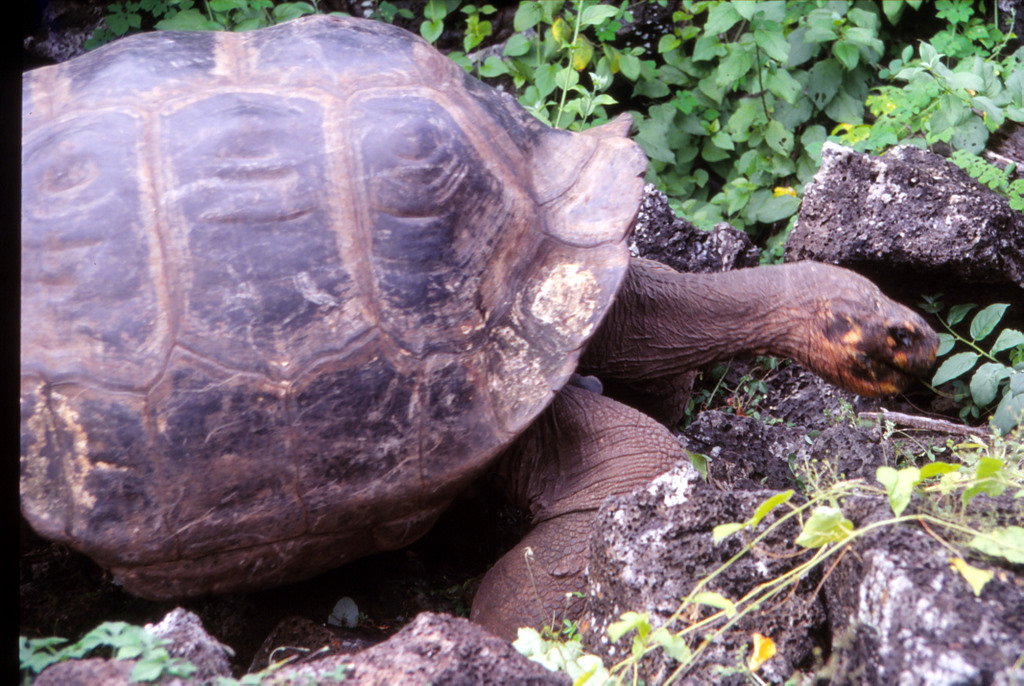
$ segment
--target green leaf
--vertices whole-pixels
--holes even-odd
[[[992,356],[1003,351],[1020,345],[1024,345],[1024,333],[1014,329],[1003,329],[1000,333],[989,352]]]
[[[800,96],[802,89],[802,85],[785,70],[779,69],[768,74],[765,80],[766,87],[769,91],[789,104],[795,104]]]
[[[955,472],[961,470],[959,465],[942,462],[934,462],[920,467],[920,478],[924,479],[949,473]]]
[[[711,6],[704,27],[705,34],[718,34],[726,32],[742,18],[735,8],[731,3],[723,2]]]
[[[657,48],[657,52],[660,54],[673,51],[681,45],[680,39],[675,34],[664,34],[659,40]]]
[[[936,371],[932,380],[932,385],[937,386],[950,380],[957,378],[973,368],[979,357],[978,353],[968,352],[962,352],[951,356],[944,361]]]
[[[514,16],[513,25],[514,31],[518,33],[525,31],[534,27],[542,20],[542,10],[539,2],[533,1],[525,1],[520,3],[518,8]]]
[[[715,81],[717,86],[724,87],[733,86],[750,71],[754,64],[754,57],[751,51],[742,47],[729,44],[727,57],[721,61],[716,71]]]
[[[707,482],[708,468],[708,464],[709,458],[705,455],[700,453],[684,450],[690,462],[698,472],[703,480]]]
[[[884,13],[891,24],[896,25],[907,4],[902,0],[882,0],[882,8]]]
[[[289,3],[283,3],[274,7],[272,13],[276,21],[283,22],[303,16],[313,14],[317,11],[313,6],[305,2],[291,2]]]
[[[992,497],[998,497],[1006,489],[1006,485],[1000,477],[1000,473],[1005,469],[1005,462],[999,458],[983,457],[978,462],[973,475],[974,484],[965,490],[961,496],[962,503],[965,507],[973,497],[981,493],[985,493]]]
[[[719,148],[723,150],[734,150],[735,148],[731,136],[725,131],[720,131],[711,137],[711,141]]]
[[[807,94],[818,108],[822,109],[831,101],[838,91],[842,81],[842,68],[838,61],[833,59],[826,59],[816,63],[808,72]]]
[[[787,194],[776,196],[765,190],[766,197],[762,199],[760,190],[754,199],[758,201],[754,217],[756,221],[769,224],[788,218],[795,214],[800,206],[800,199]]]
[[[765,140],[771,149],[786,157],[792,150],[794,142],[794,137],[793,132],[787,129],[778,121],[772,120],[768,125],[765,136]]]
[[[154,681],[160,677],[163,671],[164,665],[160,662],[143,660],[138,662],[133,668],[130,675],[130,681],[137,682],[149,682]]]
[[[754,38],[755,44],[761,48],[769,57],[784,65],[788,61],[790,52],[790,45],[783,34],[781,30],[768,30],[761,28],[757,28],[754,32]]]
[[[989,335],[1001,319],[1009,305],[998,303],[989,306],[980,311],[973,319],[970,328],[970,335],[973,341],[980,341]]]
[[[713,543],[716,545],[724,539],[737,531],[741,530],[745,527],[745,523],[725,523],[714,527],[712,531]]]
[[[703,34],[695,41],[692,53],[692,59],[696,62],[714,60],[727,54],[727,49],[720,41],[717,35],[713,34]]]
[[[914,488],[920,481],[922,477],[919,469],[915,467],[904,468],[898,471],[888,466],[881,466],[876,471],[876,478],[886,489],[890,505],[895,515],[900,516],[910,501]]]
[[[507,41],[503,50],[503,55],[511,57],[516,57],[524,55],[528,53],[532,47],[529,39],[525,36],[521,34],[513,34]]]
[[[585,7],[580,17],[580,22],[581,26],[589,26],[598,24],[617,15],[619,11],[617,7],[601,4],[592,4]]]
[[[212,11],[217,12],[228,12],[237,9],[244,9],[246,6],[246,2],[237,0],[209,0],[209,6]]]
[[[631,611],[622,614],[620,620],[612,623],[607,628],[606,633],[612,642],[616,643],[620,638],[633,629],[637,629],[639,633],[645,634],[650,631],[649,617],[646,613],[638,613]]]
[[[837,38],[837,27],[838,23],[831,9],[823,8],[814,10],[808,14],[807,23],[807,29],[804,40],[809,42],[818,43],[831,42]]]
[[[840,542],[849,537],[853,530],[852,522],[844,517],[841,510],[828,506],[820,506],[815,508],[811,516],[805,524],[795,543],[803,547],[812,548],[817,548],[832,542]]]
[[[944,356],[954,348],[956,341],[956,337],[950,334],[944,333],[938,333],[939,343],[936,354],[939,357]]]
[[[793,489],[775,494],[762,503],[755,511],[748,523],[752,529],[755,529],[762,519],[776,507],[790,500],[794,493]]]
[[[950,326],[954,326],[962,320],[970,310],[977,306],[973,304],[960,304],[951,307],[946,321]]]
[[[992,422],[996,429],[1003,435],[1010,433],[1014,428],[1024,420],[1024,393],[1014,395],[1008,394],[1004,395],[995,412],[992,417]],[[1024,374],[1015,374],[1011,381],[1017,376],[1024,377]]]
[[[620,56],[619,67],[622,74],[631,81],[635,81],[639,78],[641,70],[641,61],[635,55],[623,54]]]
[[[434,43],[439,38],[443,31],[443,21],[439,20],[429,20],[427,21],[423,21],[420,25],[420,33],[422,37],[430,43]]]
[[[789,68],[793,68],[805,63],[816,55],[821,49],[820,45],[805,40],[806,27],[800,26],[792,31],[787,37],[787,41],[790,46],[789,57],[785,66]]]
[[[834,43],[831,51],[847,70],[851,71],[856,67],[859,62],[860,50],[858,46],[845,40],[841,40]]]
[[[985,535],[977,535],[968,543],[971,547],[993,557],[1001,557],[1015,564],[1024,564],[1024,528],[1017,526],[1007,526],[998,528]]]
[[[972,398],[977,405],[983,407],[991,403],[997,395],[1000,383],[1010,375],[1011,369],[1003,364],[990,362],[982,365],[974,374],[970,382],[970,390]]]
[[[202,31],[219,30],[223,28],[219,23],[210,21],[206,16],[196,9],[187,9],[179,12],[172,17],[162,20],[156,24],[156,28],[160,30]]]
[[[733,617],[736,613],[736,607],[734,603],[724,596],[716,592],[710,592],[704,591],[693,596],[692,601],[701,604],[710,606],[725,611],[727,617]]]
[[[674,634],[670,632],[664,627],[660,627],[652,633],[651,638],[654,642],[661,646],[668,656],[682,664],[688,664],[692,657],[691,650],[683,637]]]
[[[951,566],[958,571],[971,587],[976,597],[980,595],[984,587],[994,576],[994,572],[977,568],[970,565],[961,558],[957,557],[952,559]]]
[[[880,55],[884,52],[884,43],[878,39],[875,31],[871,29],[862,27],[848,28],[844,33],[845,40],[856,46],[861,46]]]
[[[489,55],[480,68],[480,75],[486,78],[492,78],[509,73],[506,63],[500,58],[495,55]]]

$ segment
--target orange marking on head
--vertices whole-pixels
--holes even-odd
[[[860,327],[854,327],[843,335],[840,340],[845,345],[854,347],[863,341],[862,331],[861,331]]]

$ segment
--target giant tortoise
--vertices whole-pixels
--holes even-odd
[[[792,357],[830,381],[864,394],[892,393],[931,366],[937,338],[923,321],[863,278],[837,267],[808,263],[692,276],[628,256],[626,236],[638,209],[646,163],[626,116],[580,134],[554,130],[534,119],[509,96],[480,84],[416,36],[367,20],[317,16],[249,33],[154,33],[129,37],[66,63],[29,72],[24,78],[22,172],[21,509],[37,532],[87,553],[138,596],[163,599],[256,588],[302,579],[365,555],[406,545],[424,534],[460,491],[482,476],[500,474],[510,497],[531,510],[535,528],[485,576],[472,613],[479,622],[508,637],[518,625],[539,623],[534,588],[548,610],[580,586],[589,524],[602,499],[643,484],[684,456],[669,431],[646,415],[569,378],[577,371],[642,387],[737,353],[766,352]],[[522,555],[528,545],[535,557],[529,574]]]

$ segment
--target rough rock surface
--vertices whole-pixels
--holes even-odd
[[[67,686],[71,684],[78,686],[123,686],[128,684],[135,662],[127,660],[119,661],[100,658],[90,658],[88,659],[63,662],[52,665],[43,671],[34,682],[34,686]]]
[[[208,634],[199,617],[195,614],[179,607],[167,614],[161,622],[144,626],[146,631],[155,636],[170,641],[168,651],[172,657],[178,657],[190,662],[198,668],[194,678],[200,681],[214,680],[218,676],[229,676],[231,672],[231,661],[233,650]]]
[[[298,664],[289,664],[273,672],[272,684],[349,683],[364,685],[418,684],[443,684],[447,686],[480,686],[514,684],[541,686],[564,686],[572,682],[566,675],[554,673],[522,656],[507,643],[467,620],[447,615],[424,612],[388,640],[354,654],[336,654]],[[188,684],[214,684],[217,676],[230,676],[220,643],[205,632],[195,615],[179,608],[170,613],[159,625],[147,625],[146,630],[171,640],[170,654],[192,661],[199,669]],[[93,658],[60,663],[47,668],[35,682],[38,686],[95,685],[126,685],[136,661]],[[157,683],[176,685],[186,682],[165,677]],[[287,655],[276,655],[275,659],[283,659]]]
[[[1011,210],[1007,200],[980,185],[957,167],[941,157],[912,146],[900,146],[879,157],[859,153],[828,142],[822,149],[822,167],[806,190],[799,217],[786,245],[786,260],[813,259],[848,266],[883,283],[892,283],[892,274],[897,274],[906,282],[913,273],[920,285],[948,287],[950,283],[983,284],[986,289],[1000,289],[1019,302],[1024,299],[1024,214]]]
[[[996,572],[977,598],[951,564],[951,552],[918,527],[884,528],[855,545],[855,554],[844,555],[824,585],[833,641],[831,683],[894,683],[939,686],[1024,683],[1024,668],[1017,662],[1024,653],[1024,576],[996,568],[982,560],[968,559],[970,565]],[[886,511],[886,502],[880,497],[848,503],[846,510],[856,527]],[[1018,500],[1015,519],[1019,524],[1024,512]]]
[[[27,10],[27,19],[35,24],[35,32],[24,37],[24,47],[26,59],[32,66],[66,61],[85,52],[84,43],[92,36],[95,29],[102,25],[107,3],[103,3],[87,0],[48,0],[44,2],[31,3],[35,6]]]
[[[647,612],[654,628],[663,626],[698,582],[738,552],[752,537],[747,530],[736,533],[716,545],[712,541],[712,529],[721,523],[746,521],[773,492],[761,490],[728,492],[715,490],[702,483],[690,465],[684,463],[631,495],[609,499],[601,509],[591,545],[587,615],[589,648],[612,664],[628,654],[632,635],[611,646],[603,632],[626,611]],[[717,668],[735,668],[737,652],[750,644],[753,631],[772,637],[779,652],[761,667],[760,675],[774,682],[783,681],[813,653],[815,635],[820,632],[827,618],[815,591],[819,578],[810,574],[799,583],[795,593],[766,602],[759,612],[746,616],[703,653],[688,683],[725,684],[748,684],[745,675],[720,673]],[[792,543],[799,529],[793,520],[759,542],[754,554],[741,559],[703,588],[737,600],[755,585],[768,581],[790,569],[801,550]],[[645,658],[641,672],[647,683],[663,683],[678,665],[660,649]],[[784,510],[776,510],[763,521],[772,523]],[[711,615],[713,610],[704,607],[699,617]],[[677,630],[684,626],[677,622],[668,628]],[[687,625],[698,617],[688,615]]]
[[[684,684],[748,683],[735,671],[749,650],[753,631],[771,637],[779,652],[760,667],[757,675],[771,684],[787,681],[795,670],[816,671],[821,684],[1011,684],[1014,662],[1024,651],[1024,578],[1017,567],[1001,569],[982,559],[969,558],[970,564],[996,573],[978,598],[950,564],[950,551],[916,525],[885,528],[857,543],[825,577],[824,592],[818,592],[824,567],[804,576],[793,595],[767,603],[752,617],[742,619],[688,670]],[[878,465],[896,465],[898,442],[877,426],[859,427],[843,416],[809,443],[804,430],[716,413],[703,413],[681,438],[688,449],[710,453],[710,487],[697,479],[688,465],[681,465],[646,488],[605,502],[592,540],[587,617],[589,647],[612,665],[628,653],[630,636],[612,647],[602,633],[626,611],[648,612],[653,627],[662,626],[696,584],[751,540],[745,529],[714,545],[710,533],[719,524],[745,521],[772,493],[801,483],[822,487],[841,479],[863,478],[871,485]],[[794,545],[798,527],[793,521],[705,587],[735,600],[805,560],[811,553]],[[843,512],[858,528],[893,516],[887,498],[877,495],[857,495],[843,500]],[[1024,520],[1024,504],[1007,497],[992,502],[979,495],[972,503],[974,512],[991,511],[998,525]],[[640,673],[650,683],[660,683],[678,666],[659,649],[645,658]],[[770,523],[787,511],[783,505],[762,521]],[[762,481],[775,491],[760,490]],[[1024,677],[1018,664],[1016,678]]]
[[[171,611],[158,624],[147,624],[144,629],[153,636],[169,641],[165,648],[172,657],[182,659],[191,663],[197,668],[193,676],[186,681],[165,676],[158,682],[162,684],[214,684],[218,677],[231,677],[230,661],[233,654],[232,650],[207,633],[199,617],[193,613],[179,607]],[[136,660],[106,660],[99,657],[83,660],[75,660],[55,664],[46,669],[34,683],[38,686],[95,685],[112,685],[129,684],[131,672],[136,664]]]
[[[718,272],[757,265],[759,260],[759,250],[745,233],[723,222],[709,232],[701,230],[690,222],[675,215],[670,206],[666,196],[649,183],[645,188],[637,219],[634,226],[630,247],[632,253],[661,262],[683,272]]]
[[[293,667],[285,667],[274,674],[284,683],[325,683],[325,675],[335,673],[344,666],[344,683],[384,685],[397,684],[443,684],[449,686],[478,686],[516,684],[543,686],[571,684],[571,680],[564,674],[554,673],[522,656],[507,643],[467,620],[442,614],[422,613],[389,640],[351,656],[335,656]]]

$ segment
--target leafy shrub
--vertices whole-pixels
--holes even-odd
[[[154,27],[161,30],[223,30],[242,31],[260,28],[317,12],[317,0],[311,2],[284,2],[276,3],[271,0],[201,0],[202,8],[196,7],[196,0],[123,0],[108,6],[109,13],[104,19],[106,24],[96,29],[93,36],[85,42],[85,49],[91,49],[144,28]]]
[[[990,344],[983,342],[989,340],[1008,308],[1008,304],[998,303],[984,308],[972,317],[967,334],[958,333],[955,329],[977,305],[971,304],[951,306],[945,316],[939,316],[939,320],[948,332],[939,334],[940,342],[937,356],[946,358],[935,371],[932,381],[934,387],[950,383],[954,399],[961,403],[960,418],[979,418],[983,412],[992,412],[992,424],[1004,435],[1021,423],[1024,412],[1024,333],[1012,328],[1002,329]],[[937,296],[927,298],[921,309],[937,314],[944,308]],[[961,379],[971,371],[969,383]]]
[[[117,660],[133,659],[138,661],[130,674],[130,681],[152,682],[164,675],[185,678],[192,677],[197,667],[181,659],[171,657],[165,647],[170,641],[157,638],[142,628],[122,622],[105,622],[88,633],[74,644],[66,645],[67,639],[56,637],[33,639],[19,636],[19,656],[23,681],[28,681],[52,664],[68,660],[82,658],[100,649],[107,648]]]

